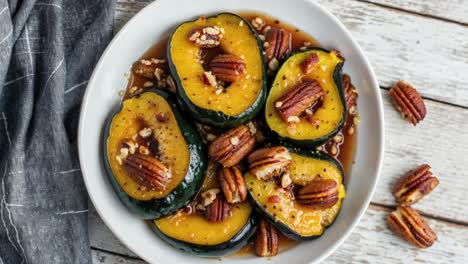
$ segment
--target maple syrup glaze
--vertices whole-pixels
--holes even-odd
[[[323,151],[334,157],[341,163],[344,169],[345,173],[343,181],[345,185],[349,182],[349,172],[352,166],[355,147],[356,128],[354,125],[354,133],[350,135],[348,131],[353,124],[353,116],[347,112],[347,117],[342,129],[338,134],[342,139],[340,143],[336,143],[333,139],[323,146]],[[261,13],[245,12],[240,12],[239,14],[249,22],[258,17],[260,17],[268,26],[282,28],[292,33],[292,41],[291,46],[293,52],[299,51],[302,46],[306,43],[311,47],[321,47],[315,39],[298,28],[284,23],[277,19]],[[166,36],[147,50],[140,59],[149,59],[153,58],[160,59],[167,59],[166,53],[169,36]],[[148,79],[130,73],[126,90],[126,95],[128,95],[128,90],[132,87],[136,86],[142,88],[144,87],[144,83],[148,81]],[[216,48],[203,52],[201,57],[205,64],[222,51]],[[280,250],[284,250],[292,246],[297,242],[290,239],[280,233]],[[242,249],[233,255],[253,254],[254,250],[252,241]],[[332,147],[337,146],[337,153],[332,155]],[[260,29],[257,33],[263,34]],[[328,49],[331,47],[323,47]]]

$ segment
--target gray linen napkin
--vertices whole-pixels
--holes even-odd
[[[0,263],[91,263],[87,224],[87,197],[81,175],[76,148],[77,126],[81,99],[93,68],[112,35],[114,7],[115,0],[0,0]]]

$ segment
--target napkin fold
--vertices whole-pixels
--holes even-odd
[[[112,35],[115,0],[0,0],[0,263],[81,263],[91,263],[90,246],[88,237],[87,214],[88,208],[86,191],[83,182],[78,159],[76,139],[80,105],[90,74]]]

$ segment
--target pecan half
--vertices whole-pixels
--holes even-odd
[[[413,204],[422,198],[429,193],[438,186],[439,182],[437,178],[432,175],[432,172],[430,172],[430,165],[424,164],[417,168],[410,171],[406,174],[398,181],[393,190],[393,193],[399,202],[402,203]]]
[[[211,144],[209,148],[209,156],[214,160],[221,164],[225,167],[229,167],[233,166],[237,164],[254,148],[255,140],[248,127],[244,125],[238,127],[231,129],[214,140]]]
[[[417,90],[408,83],[404,81],[398,81],[389,92],[392,100],[391,99],[392,103],[395,107],[400,113],[403,119],[408,120],[415,126],[419,121],[423,120],[426,114],[426,110],[424,101],[417,91]]]
[[[169,169],[162,163],[158,160],[150,156],[138,154],[134,154],[128,156],[123,163],[123,167],[127,174],[136,182],[144,186],[149,189],[161,191],[164,190],[169,181],[171,177],[171,173]]]
[[[264,219],[260,219],[259,227],[255,241],[255,251],[257,255],[261,257],[265,257],[274,256],[278,254],[279,244],[278,231],[271,223]]]
[[[274,147],[262,148],[255,151],[248,156],[249,169],[250,173],[259,179],[268,180],[276,176],[283,174],[287,170],[289,165],[291,162],[291,157],[289,152],[287,148],[278,146]]]
[[[132,72],[136,75],[144,77],[148,79],[152,79],[153,80],[157,79],[156,73],[159,72],[162,74],[164,73],[165,64],[165,60],[161,59],[152,59],[148,60],[144,59],[143,59],[136,61],[132,66]]]
[[[336,181],[332,179],[316,179],[309,184],[301,188],[298,192],[296,196],[296,200],[300,203],[311,207],[318,210],[321,209],[325,209],[335,205],[338,200],[338,186]]]
[[[393,231],[409,242],[421,248],[426,248],[431,246],[437,240],[437,236],[434,232],[426,222],[417,211],[412,208],[408,205],[401,205],[387,217],[387,222],[391,230]]]
[[[273,27],[266,33],[264,45],[265,49],[267,63],[274,59],[279,61],[285,58],[291,51],[291,44],[292,34],[284,29],[276,28]]]
[[[228,203],[237,203],[245,201],[247,197],[247,188],[242,174],[238,167],[234,166],[235,167],[220,168],[218,175],[218,180],[221,187],[223,191],[225,197]]]
[[[356,104],[358,95],[356,91],[358,91],[356,89],[351,82],[351,79],[349,75],[345,74],[343,76],[343,87],[345,92],[345,96],[346,104],[347,109],[349,109],[354,105]]]
[[[306,57],[299,65],[303,73],[307,74],[311,72],[315,65],[317,65],[319,61],[319,58],[317,54],[316,53],[312,53]]]
[[[196,45],[202,48],[212,48],[218,46],[223,35],[224,29],[220,28],[216,26],[207,26],[203,27],[199,27],[195,28],[191,31],[189,36],[189,40]]]
[[[215,200],[210,204],[206,207],[205,213],[205,217],[208,221],[213,222],[221,222],[228,218],[229,217],[231,213],[231,209],[229,203],[221,196],[217,196]]]
[[[317,81],[314,80],[310,81],[306,81],[299,84],[281,97],[275,102],[275,107],[278,113],[283,120],[288,123],[294,123],[299,122],[299,116],[307,109],[317,101],[324,95],[323,91],[320,85]]]
[[[235,55],[229,54],[221,54],[212,59],[209,64],[208,68],[215,77],[220,80],[227,82],[233,82],[237,80],[245,71],[246,65],[244,61],[239,57]]]

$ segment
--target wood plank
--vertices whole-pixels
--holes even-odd
[[[467,171],[468,167],[467,137],[461,137],[468,127],[466,120],[468,113],[466,109],[444,105],[430,101],[427,102],[428,112],[427,119],[415,128],[402,121],[386,99],[385,104],[386,128],[387,139],[383,171],[377,191],[373,201],[384,204],[393,204],[394,200],[389,191],[395,180],[407,170],[425,161],[433,166],[433,172],[441,178],[441,184],[433,194],[418,203],[417,207],[432,215],[468,222],[468,215],[458,213],[464,208],[468,208],[468,198],[464,196],[463,172]],[[342,18],[354,32],[363,45],[368,46],[375,51],[367,53],[376,60],[375,66],[382,69],[377,71],[382,81],[399,79],[395,73],[402,70],[394,67],[398,65],[406,65],[404,56],[400,54],[394,57],[390,54],[385,55],[387,46],[381,27],[394,28],[396,24],[385,25],[393,21],[398,21],[400,29],[414,24],[429,23],[426,18],[387,10],[379,7],[352,1],[347,5],[333,4],[342,0],[323,3]],[[148,1],[127,2],[120,0],[116,15],[116,19],[123,21],[143,7]],[[452,88],[463,85],[454,83],[443,89],[436,87],[431,88],[425,85],[426,80],[420,78],[421,84],[415,82],[423,93],[428,96],[433,93],[454,92]],[[427,71],[427,75],[431,78],[439,78],[438,74],[431,73],[432,69],[437,70],[426,65],[434,63],[424,62],[404,79],[411,80],[413,75],[425,76],[421,71]],[[444,97],[436,97],[451,102],[457,97],[461,100],[468,100],[468,89],[463,88]],[[359,10],[365,18],[357,19],[357,15],[348,15],[350,10]],[[405,52],[406,48],[400,48],[405,45],[401,39],[396,42],[400,47],[394,51]],[[456,76],[464,71],[454,71],[455,65],[451,65],[450,69]],[[401,34],[402,38],[409,38],[410,34]],[[468,60],[463,67],[468,71]],[[457,37],[446,36],[448,41]],[[382,59],[376,54],[382,54],[386,59]],[[465,40],[465,48],[468,52],[468,44]],[[383,91],[383,95],[387,100],[387,92]],[[433,23],[444,23],[435,19]],[[438,41],[433,39],[427,44],[432,46],[432,41]],[[432,57],[426,56],[421,53],[418,57]],[[415,35],[429,33],[421,33],[420,29]],[[464,78],[460,77],[458,81],[463,82]],[[450,124],[446,121],[450,116]],[[380,44],[371,44],[373,41]],[[438,38],[436,33],[433,38]],[[431,145],[426,144],[431,141]]]
[[[334,254],[333,254],[323,263],[381,263],[383,258],[388,263],[411,263],[422,262],[433,263],[435,259],[443,263],[463,263],[468,257],[468,239],[468,227],[448,223],[431,219],[427,219],[429,224],[437,234],[439,238],[437,242],[430,248],[425,250],[421,250],[408,244],[404,241],[395,235],[387,228],[385,219],[388,214],[389,210],[378,206],[370,206],[362,220],[353,233]],[[142,264],[143,262],[93,250],[93,257],[94,263],[119,263]],[[91,241],[93,245],[105,245],[105,250],[122,254],[127,254],[128,250],[122,249],[118,242],[100,241],[112,239],[113,235],[109,234],[107,235],[91,236]],[[110,232],[95,215],[90,214],[90,233],[97,233],[101,234]]]
[[[402,79],[409,81],[420,91],[423,96],[459,105],[468,106],[468,90],[465,83],[465,74],[468,70],[468,27],[381,7],[363,2],[339,0],[335,1],[317,1],[322,4],[340,19],[350,31],[367,55],[379,80],[380,86],[391,87],[397,80]]]
[[[88,211],[88,225],[89,235],[91,247],[99,249],[103,249],[108,250],[113,252],[117,252],[124,255],[134,257],[138,257],[124,245],[117,238],[107,227],[97,213],[95,209],[92,205],[91,201],[89,201],[90,207]]]
[[[418,0],[365,0],[365,1],[405,10],[422,14],[423,15],[427,15],[458,22],[468,24],[468,18],[466,14],[468,14],[468,0],[460,0],[440,1],[432,0],[428,1]]]
[[[92,256],[92,263],[97,264],[142,264],[147,263],[142,260],[135,259],[117,255],[93,249],[91,252]]]
[[[464,263],[468,257],[468,252],[466,249],[468,246],[468,227],[456,225],[434,220],[428,218],[428,223],[438,235],[438,240],[431,248],[423,250],[417,248],[407,243],[392,233],[387,227],[386,222],[386,218],[389,212],[385,208],[370,206],[356,229],[353,233],[336,252],[329,257],[325,263],[382,263],[383,259],[387,263]]]
[[[425,100],[428,113],[425,119],[415,127],[403,120],[390,104],[387,91],[382,90],[384,106],[385,126],[385,149],[383,166],[376,192],[372,201],[389,205],[396,204],[390,191],[398,178],[407,171],[421,164],[426,163],[432,166],[431,172],[440,179],[440,185],[430,194],[418,202],[414,207],[432,215],[468,223],[468,214],[466,214],[468,206],[468,197],[466,193],[466,171],[468,171],[468,138],[465,133],[468,129],[468,110],[432,101]]]
[[[468,91],[465,84],[465,74],[468,70],[468,27],[386,8],[364,2],[340,0],[333,1],[317,0],[339,18],[351,32],[369,58],[382,86],[389,87],[401,78],[414,84],[425,97],[468,107]],[[118,0],[115,18],[117,32],[126,21],[142,8],[153,1],[147,0]]]

